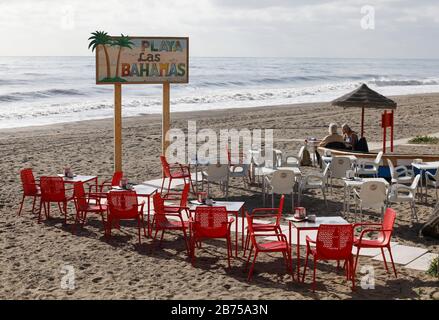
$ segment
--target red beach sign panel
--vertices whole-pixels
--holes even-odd
[[[130,37],[121,35],[121,37],[110,37],[108,44],[96,46],[96,84],[155,84],[168,82],[169,83],[188,83],[188,51],[189,39],[186,37]]]

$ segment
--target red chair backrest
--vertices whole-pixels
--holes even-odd
[[[115,172],[114,172],[111,183],[111,186],[120,186],[122,178],[123,178],[123,172],[121,171],[117,171]]]
[[[381,236],[383,237],[383,245],[387,245],[390,241],[392,234],[394,226],[394,223],[396,219],[396,212],[395,210],[391,208],[387,208],[384,214],[382,226],[383,231],[384,230],[390,230],[388,231],[384,231]]]
[[[352,253],[353,239],[353,226],[350,224],[341,225],[327,224],[320,225],[318,230],[316,242],[316,246],[317,254],[323,258],[328,259],[346,259],[350,257]]]
[[[84,210],[88,207],[86,198],[85,197],[85,192],[83,184],[84,183],[79,181],[74,184],[74,196],[75,206],[77,210]]]
[[[153,196],[153,202],[155,215],[154,216],[155,220],[158,225],[163,225],[167,223],[168,221],[167,216],[166,218],[165,211],[164,200],[161,195],[161,194],[157,192]]]
[[[133,219],[139,216],[138,209],[139,211],[138,204],[137,192],[130,190],[122,191],[110,191],[108,194],[108,198],[107,202],[108,206],[109,214],[111,218],[122,219]]]
[[[196,208],[193,229],[195,237],[200,238],[214,238],[225,237],[228,232],[228,216],[227,212],[226,207],[200,206]]]
[[[41,195],[41,199],[44,201],[57,202],[61,202],[66,201],[65,188],[64,181],[62,177],[54,177],[42,176],[40,179]]]
[[[38,190],[37,191],[37,187],[35,184],[35,180],[32,169],[30,168],[26,168],[22,170],[21,169],[20,174],[23,190],[23,192],[25,196],[33,196],[37,194]]]
[[[190,188],[190,184],[188,183],[187,182],[184,186],[182,193],[182,195],[180,201],[180,207],[186,207],[187,205],[189,192]]]
[[[170,177],[171,174],[170,171],[169,163],[167,161],[165,156],[163,155],[161,155],[160,158],[162,165],[163,173],[165,177]]]
[[[278,209],[278,211],[276,219],[276,225],[280,225],[280,221],[282,217],[283,210],[285,197],[286,196],[282,195],[280,201]]]

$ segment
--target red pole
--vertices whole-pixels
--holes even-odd
[[[365,136],[364,135],[364,111],[365,113],[364,107],[362,107],[361,122],[361,137]]]
[[[386,153],[386,123],[385,123],[387,111],[385,110],[382,117],[383,136],[383,153]]]
[[[391,143],[391,152],[393,152],[394,148],[393,149],[394,144],[393,146],[394,134],[394,110],[392,110],[391,113],[391,135],[390,139]]]

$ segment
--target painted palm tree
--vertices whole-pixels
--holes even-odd
[[[111,45],[114,46],[119,46],[118,57],[117,55],[116,74],[116,78],[119,78],[119,70],[121,51],[122,53],[123,48],[127,48],[131,49],[134,44],[129,37],[130,36],[124,36],[122,33],[121,36],[117,38],[113,41]]]
[[[102,46],[104,50],[106,61],[106,68],[107,78],[111,78],[110,65],[110,61],[107,46],[112,44],[111,37],[106,33],[108,32],[100,31],[96,31],[92,33],[92,36],[87,40],[91,40],[88,47],[90,49],[91,47],[93,52],[98,46]]]

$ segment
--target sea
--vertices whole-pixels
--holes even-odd
[[[193,57],[189,63],[189,84],[171,84],[171,112],[236,108],[247,108],[309,102],[321,102],[330,101],[354,89],[363,83],[385,95],[392,95],[439,92],[439,60],[415,59],[357,59],[309,58]],[[113,85],[95,85],[95,60],[94,56],[64,57],[0,57],[0,128],[11,128],[43,125],[84,120],[108,118],[113,116]],[[123,116],[132,116],[161,113],[162,87],[158,85],[123,85]]]

